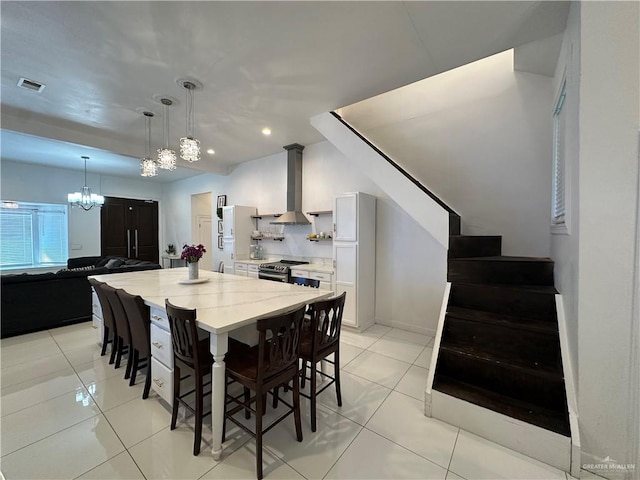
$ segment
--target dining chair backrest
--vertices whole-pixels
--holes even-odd
[[[309,327],[311,331],[312,340],[311,344],[316,352],[321,352],[339,342],[343,312],[346,296],[346,291],[340,295],[326,300],[317,301],[310,305],[311,322]]]
[[[89,282],[93,287],[99,299],[102,312],[102,317],[104,325],[113,330],[117,331],[117,327],[115,321],[112,309],[110,304],[103,289],[106,284],[95,279],[89,278]]]
[[[199,339],[198,328],[196,324],[196,310],[178,307],[172,304],[166,298],[165,305],[170,327],[174,356],[188,365],[194,367],[202,361],[199,357],[200,352],[198,347]]]
[[[115,289],[107,284],[103,284],[102,289],[111,308],[116,326],[117,335],[123,339],[126,345],[130,344],[131,338],[130,329],[128,319],[125,311]]]
[[[299,348],[302,324],[306,307],[306,305],[286,313],[258,320],[256,326],[259,336],[257,378],[258,382],[291,367],[297,368]]]
[[[121,289],[117,289],[116,292],[120,300],[129,322],[131,336],[131,340],[135,349],[144,356],[150,354],[150,310],[141,297],[137,295],[132,295]]]

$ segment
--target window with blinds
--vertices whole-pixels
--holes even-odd
[[[552,210],[552,225],[555,231],[559,231],[566,230],[567,210],[567,174],[565,154],[566,118],[566,109],[563,108],[566,98],[566,79],[562,85],[561,91],[557,101],[553,116],[553,187]]]
[[[23,202],[8,202],[2,201],[0,208],[0,269],[33,268],[66,265],[68,254],[68,214],[66,205],[29,203]]]

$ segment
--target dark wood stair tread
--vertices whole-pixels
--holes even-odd
[[[558,331],[557,324],[552,321],[543,321],[533,318],[527,318],[523,317],[471,309],[449,305],[446,313],[452,317],[509,328],[516,330],[525,330],[533,332],[553,334],[557,335]]]
[[[540,378],[550,382],[563,382],[564,377],[562,371],[555,368],[543,365],[533,365],[519,359],[515,359],[511,357],[502,357],[468,345],[451,344],[443,342],[440,347],[440,350],[447,353],[460,356],[478,361],[483,363],[491,368],[501,367],[516,371],[522,375]]]
[[[537,285],[515,284],[481,284],[465,282],[455,282],[455,284],[464,287],[466,286],[476,288],[497,289],[495,290],[508,289],[512,291],[517,291],[541,294],[557,294],[558,292],[554,286],[548,285]]]
[[[450,261],[469,261],[492,262],[507,262],[548,263],[554,263],[553,260],[547,257],[534,257],[512,256],[488,256],[486,257],[462,257],[450,259]]]
[[[433,388],[438,391],[488,409],[531,424],[567,437],[571,436],[567,412],[559,412],[555,411],[496,393],[485,389],[462,382],[446,376],[441,375],[436,377]]]

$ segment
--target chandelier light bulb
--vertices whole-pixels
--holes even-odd
[[[154,159],[146,157],[141,160],[140,170],[141,172],[141,176],[146,177],[152,177],[158,175],[158,166]]]
[[[196,85],[192,82],[188,81],[184,81],[183,86],[186,90],[186,116],[187,136],[180,138],[180,154],[181,158],[189,162],[200,161],[200,142],[193,136],[193,125],[194,121],[193,116],[193,90],[196,89]]]
[[[181,158],[189,162],[194,162],[200,160],[200,141],[192,137],[182,137],[180,140],[180,154]]]
[[[160,101],[163,105],[164,113],[164,130],[163,134],[164,136],[164,147],[157,150],[158,155],[157,158],[157,164],[158,168],[170,171],[176,170],[176,153],[169,146],[169,126],[168,107],[172,105],[173,101],[167,98],[161,98]]]

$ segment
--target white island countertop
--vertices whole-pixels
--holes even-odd
[[[225,274],[200,269],[200,277],[209,277],[209,282],[185,285],[178,282],[187,278],[188,268],[178,268],[98,275],[90,276],[115,288],[121,288],[133,295],[140,295],[148,305],[164,310],[166,297],[172,304],[185,308],[197,310],[197,320],[200,327],[208,331],[219,334],[224,333],[255,322],[258,318],[290,309],[294,305],[309,303],[330,296],[333,292],[306,288],[297,285]]]

